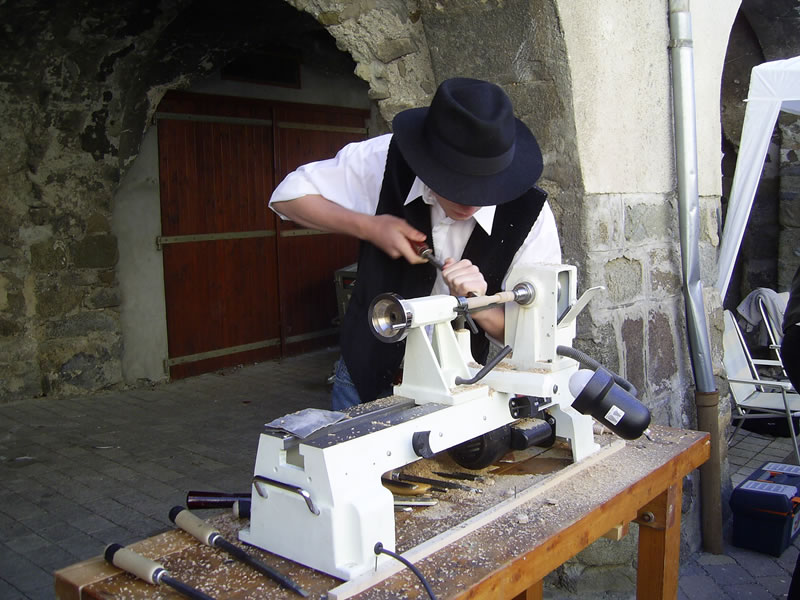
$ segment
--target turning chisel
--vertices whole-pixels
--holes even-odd
[[[304,597],[308,596],[307,592],[291,579],[225,539],[217,530],[182,506],[175,506],[170,510],[169,517],[177,526],[208,546],[215,547],[227,552],[237,559],[272,579],[281,585]]]
[[[396,471],[390,473],[391,480],[394,480],[421,483],[444,488],[456,489],[473,492],[482,493],[483,489],[465,485],[460,483],[423,477]]]
[[[187,584],[173,578],[167,570],[160,564],[137,553],[129,548],[124,547],[119,544],[111,544],[105,548],[104,556],[106,561],[123,570],[149,583],[156,585],[166,584],[185,596],[198,600],[214,600],[214,598]]]

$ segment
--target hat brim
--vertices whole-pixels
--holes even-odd
[[[469,206],[486,206],[503,204],[519,197],[536,183],[543,171],[543,160],[540,148],[534,136],[523,122],[517,119],[514,157],[508,167],[495,174],[482,176],[455,171],[442,164],[423,137],[423,126],[428,107],[404,110],[393,119],[393,135],[404,158],[419,179],[435,192],[450,201]]]

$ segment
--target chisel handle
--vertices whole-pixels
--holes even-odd
[[[196,509],[205,509],[228,508],[232,507],[236,501],[251,500],[251,492],[241,493],[235,493],[208,491],[199,491],[193,490],[186,493],[186,507],[191,510]]]
[[[249,519],[251,515],[251,499],[247,498],[246,500],[238,500],[234,503],[232,507],[232,511],[233,515],[237,518],[244,519]]]
[[[106,548],[104,556],[107,561],[117,567],[149,583],[156,585],[164,584],[184,595],[195,600],[214,600],[214,598],[195,588],[172,577],[166,569],[160,564],[118,544],[110,544]]]
[[[215,537],[220,535],[217,530],[182,506],[175,506],[170,511],[169,516],[170,520],[180,528],[194,537],[201,542],[210,546],[214,546],[213,542]]]
[[[149,583],[157,585],[160,584],[160,577],[167,572],[163,566],[158,563],[139,554],[130,549],[115,543],[106,547],[104,554],[106,561],[123,570]]]

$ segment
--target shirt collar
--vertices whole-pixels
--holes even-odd
[[[496,209],[495,205],[481,207],[472,217],[481,227],[487,234],[491,235],[492,227]],[[425,203],[431,205],[436,201],[428,196],[428,194],[424,193],[426,188],[425,184],[417,177],[416,177],[404,203],[406,205],[418,198],[422,198]]]

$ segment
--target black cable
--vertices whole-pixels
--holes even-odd
[[[571,358],[575,360],[585,367],[589,367],[593,370],[597,370],[597,368],[602,366],[599,362],[581,351],[569,346],[558,345],[556,349],[557,354]],[[639,394],[634,385],[618,374],[608,371],[609,374],[616,383],[635,397]]]
[[[400,555],[384,548],[382,542],[377,542],[374,548],[375,555],[378,555],[383,553],[396,559],[402,563],[407,567],[418,577],[429,596],[433,600],[437,600],[430,586],[420,571],[409,561]]]

